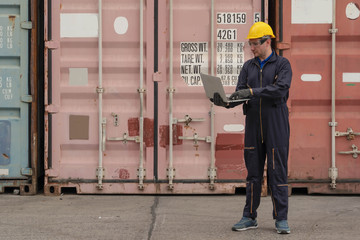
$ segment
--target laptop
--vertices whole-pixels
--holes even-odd
[[[209,99],[213,97],[216,92],[221,96],[222,100],[226,103],[243,102],[251,99],[248,98],[244,99],[230,100],[226,95],[220,78],[218,77],[213,76],[200,73],[200,75],[206,94],[206,95]]]

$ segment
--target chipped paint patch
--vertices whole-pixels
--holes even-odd
[[[153,147],[154,145],[154,121],[153,119],[145,118],[144,119],[144,135],[143,133],[144,138],[143,139],[146,147]],[[131,137],[135,136],[139,136],[139,119],[137,118],[130,118],[128,121],[128,128],[129,136]]]
[[[218,134],[216,138],[215,155],[216,160],[215,164],[217,168],[217,175],[219,179],[246,179],[246,169],[244,159],[244,134],[234,133],[225,133],[223,134]]]
[[[169,125],[161,125],[160,127],[159,125],[159,130],[160,146],[164,148],[169,145]],[[183,130],[182,125],[175,125],[174,123],[173,128],[173,145],[180,145],[184,142],[180,139],[178,139],[179,136],[183,136]]]
[[[115,178],[124,179],[128,179],[130,178],[130,174],[128,170],[127,169],[119,168],[115,170],[116,175],[112,177]]]

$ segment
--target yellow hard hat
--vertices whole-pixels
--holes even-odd
[[[255,22],[250,29],[248,34],[247,39],[256,39],[261,38],[264,36],[270,36],[271,38],[275,38],[275,36],[272,29],[267,23],[263,22]]]

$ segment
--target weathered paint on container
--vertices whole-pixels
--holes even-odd
[[[63,187],[76,187],[78,193],[119,193],[137,190],[137,170],[139,166],[139,131],[140,101],[139,94],[140,62],[139,53],[140,27],[139,12],[140,6],[139,1],[102,1],[102,20],[103,24],[102,45],[103,49],[102,62],[103,115],[105,126],[103,134],[105,149],[102,154],[105,171],[102,190],[97,188],[98,183],[97,176],[99,144],[98,91],[99,63],[98,42],[98,1],[52,1],[50,6],[45,0],[45,11],[48,15],[46,28],[46,43],[49,48],[46,52],[47,88],[45,101],[47,106],[46,120],[46,145],[47,151],[45,157],[45,193],[56,193]],[[150,173],[147,178],[151,179],[153,152],[153,93],[153,84],[152,80],[153,66],[153,41],[154,37],[153,22],[153,5],[150,0],[144,7],[144,76],[145,101],[144,108],[145,145],[144,150],[146,171]],[[110,141],[115,138],[122,138],[122,141]],[[131,190],[126,190],[127,184],[123,183],[129,183]]]
[[[326,193],[330,194],[351,193],[360,193],[360,162],[355,149],[360,146],[360,105],[359,84],[360,36],[359,1],[348,1],[338,0],[334,9],[332,5],[332,0],[324,1],[314,1],[292,0],[290,1],[277,1],[277,9],[283,9],[283,15],[278,13],[277,25],[278,47],[281,53],[291,61],[293,72],[293,79],[291,88],[289,106],[290,110],[291,134],[289,168],[289,181],[292,187],[300,187],[307,188],[309,193]],[[336,188],[330,188],[329,170],[332,166],[331,126],[332,52],[332,35],[329,31],[332,27],[332,11],[335,11],[336,22],[335,73],[335,119],[336,124],[335,157],[338,174],[336,181]],[[348,152],[348,154],[341,154],[341,152]]]
[[[82,0],[76,1],[62,0],[58,1],[45,1],[45,138],[45,194],[59,194],[66,188],[76,188],[76,192],[101,194],[120,193],[168,194],[177,193],[195,194],[202,193],[235,193],[235,187],[244,187],[246,174],[243,157],[244,118],[241,109],[227,110],[214,106],[214,136],[211,135],[211,104],[206,98],[198,77],[198,71],[216,74],[223,77],[227,94],[234,90],[240,65],[251,57],[250,50],[245,45],[247,31],[254,22],[266,17],[267,1],[216,1],[200,0],[152,1]],[[141,52],[140,17],[141,1],[144,15],[143,90],[140,83]],[[99,90],[99,78],[101,74],[99,62],[99,30],[98,23],[102,20],[102,86]],[[100,151],[105,175],[100,185],[99,178]],[[102,94],[103,117],[99,117],[99,98]],[[213,11],[213,44],[211,49],[211,16]],[[141,165],[141,138],[143,142],[144,165]],[[98,16],[99,2],[102,2],[102,19]],[[211,140],[213,144],[215,161],[212,163]],[[142,184],[139,177],[143,173],[147,174]],[[170,141],[173,146],[171,157],[169,150]],[[170,105],[174,107],[170,121]],[[141,104],[141,93],[144,97],[144,105]],[[170,94],[175,95],[170,102]],[[144,110],[141,118],[141,105]],[[174,81],[171,87],[170,78]]]
[[[37,156],[38,136],[37,127],[37,80],[36,76],[37,72],[37,12],[36,4],[30,9],[30,5],[29,1],[12,0],[0,0],[0,7],[1,14],[0,19],[0,192],[2,192],[7,188],[20,188],[20,194],[25,195],[35,194],[37,191],[38,161]],[[29,31],[33,34],[30,39]]]

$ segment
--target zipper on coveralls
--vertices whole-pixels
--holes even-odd
[[[260,117],[260,124],[261,136],[261,140],[262,144],[264,142],[263,139],[263,133],[262,118],[262,113],[261,115],[262,105],[261,107],[262,103],[262,99],[260,96],[260,109],[259,113]],[[260,69],[260,88],[262,88],[262,69]]]
[[[275,156],[274,152],[276,152],[274,150],[276,149],[272,148],[272,152],[273,162],[273,170],[275,170]]]

